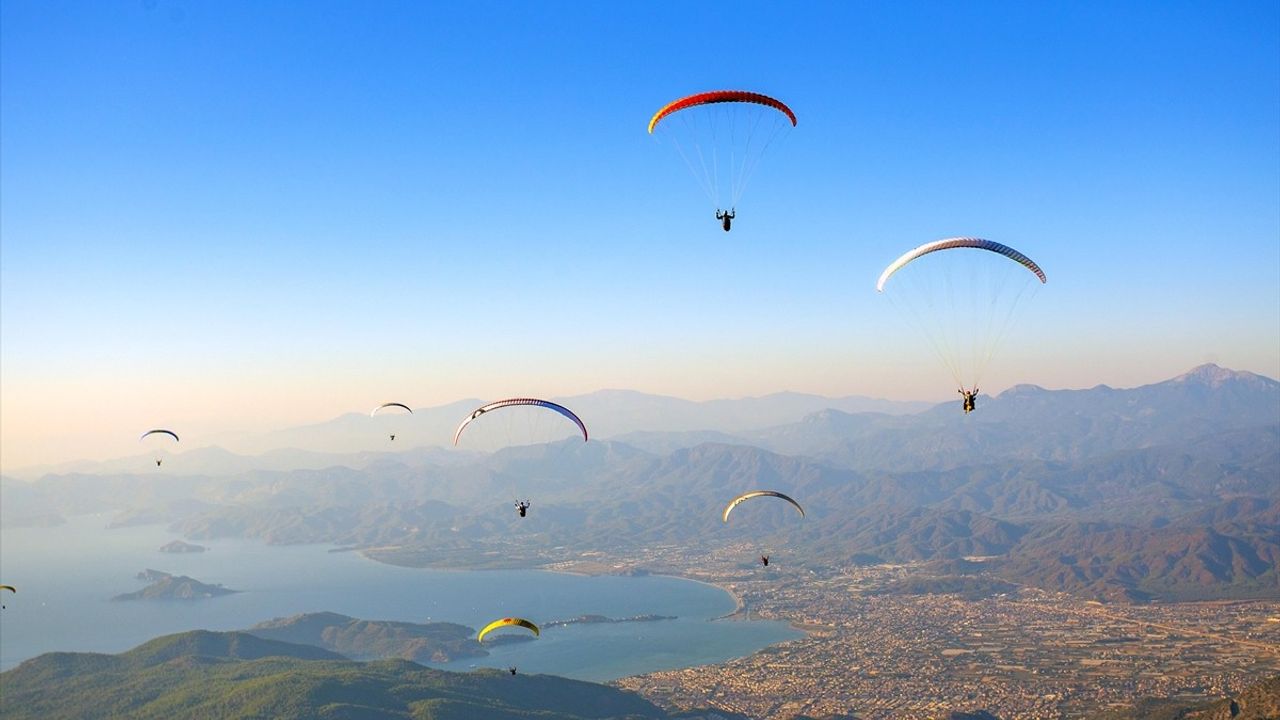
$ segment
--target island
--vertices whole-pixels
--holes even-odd
[[[148,600],[195,600],[215,597],[237,593],[238,591],[226,588],[219,584],[206,584],[187,576],[176,576],[160,571],[147,569],[137,575],[138,579],[153,580],[151,584],[139,591],[113,596],[112,601]]]
[[[207,551],[207,547],[178,540],[175,540],[160,547],[159,551],[163,553],[199,553]]]

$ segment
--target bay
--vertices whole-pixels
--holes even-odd
[[[493,647],[489,656],[435,666],[453,670],[514,665],[529,673],[544,673],[595,681],[732,659],[802,634],[782,622],[711,622],[734,609],[734,599],[720,588],[672,577],[583,576],[541,571],[454,571],[405,568],[376,563],[354,552],[334,552],[322,545],[273,546],[246,540],[204,541],[205,553],[165,554],[157,548],[178,537],[160,525],[107,529],[108,516],[81,516],[52,528],[7,528],[0,531],[0,581],[18,587],[17,595],[5,593],[6,610],[0,611],[0,670],[47,651],[122,652],[156,636],[195,629],[240,630],[265,620],[307,612],[331,611],[363,619],[458,623],[477,628],[498,617],[516,615],[542,623],[589,614],[618,618],[649,614],[678,617],[674,620],[609,624],[577,624],[547,629],[537,641]],[[238,594],[202,600],[110,602],[111,597],[146,586],[134,576],[147,567],[242,591]]]

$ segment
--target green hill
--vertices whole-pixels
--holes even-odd
[[[276,619],[255,625],[245,631],[256,636],[279,641],[317,646],[337,652],[353,659],[399,658],[419,662],[447,662],[461,658],[484,656],[488,654],[475,639],[476,630],[453,623],[434,623],[422,624],[406,622],[361,620],[340,614],[326,612],[305,614]]]
[[[301,720],[461,720],[465,718],[563,720],[584,720],[668,718],[665,712],[634,694],[602,685],[543,675],[513,675],[496,670],[456,673],[434,670],[401,659],[361,663],[318,648],[264,639],[244,633],[195,631],[160,637],[122,654],[58,653],[44,654],[0,675],[0,715],[8,720],[100,719],[163,720],[190,718]]]

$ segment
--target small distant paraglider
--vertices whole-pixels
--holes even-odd
[[[780,492],[769,490],[757,490],[744,493],[731,500],[722,513],[722,521],[727,523],[732,512],[738,505],[750,499],[762,497],[775,497],[790,503],[800,513],[801,517],[805,517],[805,512],[802,506],[792,498]],[[770,554],[766,552],[760,555],[759,559],[762,566],[766,568],[770,565]]]
[[[413,414],[413,410],[403,403],[395,402],[389,402],[378,406],[371,411],[370,416],[376,418],[379,414],[398,413],[402,410],[406,413]],[[393,431],[389,433],[390,441],[395,441],[397,432]]]
[[[16,587],[9,585],[0,585],[0,590],[8,590],[11,592],[16,594]],[[0,609],[7,607],[0,603]]]
[[[453,445],[457,447],[466,430],[474,423],[482,428],[467,432],[467,437],[474,439],[477,433],[483,436],[492,429],[498,431],[489,438],[502,447],[529,443],[541,440],[537,436],[548,430],[553,434],[562,434],[571,429],[560,420],[543,410],[549,410],[570,421],[585,443],[589,438],[588,429],[580,417],[567,407],[547,400],[526,397],[504,399],[486,404],[474,410],[458,426],[453,439]],[[524,495],[513,484],[512,493],[517,499],[514,504],[519,517],[525,518],[532,503],[527,499],[519,499]],[[507,421],[482,420],[501,410]],[[547,419],[554,421],[555,429],[534,427],[543,425]],[[515,427],[524,424],[524,430],[519,430]]]
[[[160,467],[163,461],[165,452],[165,447],[169,445],[170,439],[174,444],[180,441],[178,435],[171,430],[163,429],[153,429],[143,433],[138,440],[147,444],[153,451],[153,457],[156,467]]]

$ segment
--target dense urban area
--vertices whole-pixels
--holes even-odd
[[[931,718],[956,710],[987,710],[1002,718],[1042,719],[1087,717],[1107,708],[1125,706],[1144,696],[1198,699],[1232,693],[1280,669],[1280,600],[1131,605],[1104,604],[1027,587],[971,601],[954,594],[894,595],[876,591],[919,570],[905,565],[850,566],[825,576],[788,568],[781,553],[768,568],[743,564],[757,549],[738,546],[718,551],[710,561],[674,547],[649,548],[635,556],[558,563],[556,569],[627,572],[650,567],[725,587],[738,598],[738,611],[723,620],[764,619],[790,621],[807,636],[728,663],[647,674],[616,683],[670,709],[711,706],[756,717],[818,716],[851,713],[862,719]]]

